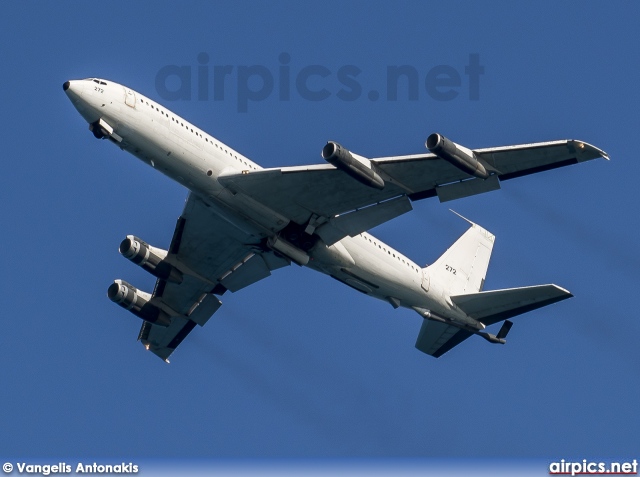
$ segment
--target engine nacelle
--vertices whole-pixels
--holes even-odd
[[[107,293],[110,300],[124,308],[130,311],[135,315],[144,320],[151,323],[166,327],[172,323],[169,315],[156,306],[150,303],[151,295],[145,292],[140,291],[125,281],[119,279],[109,286]]]
[[[432,133],[427,139],[425,144],[428,150],[440,158],[450,163],[456,167],[469,174],[482,179],[487,179],[489,175],[482,163],[478,159],[474,152],[447,139],[443,136],[437,133]]]
[[[365,158],[360,156],[355,158],[352,153],[336,142],[329,141],[322,150],[322,158],[337,168],[343,171],[363,184],[381,190],[385,187],[385,183],[381,176],[375,171],[372,162]]]
[[[158,278],[164,280],[180,284],[183,280],[183,274],[173,266],[165,261],[168,252],[164,250],[151,246],[139,238],[129,234],[121,243],[119,247],[119,251],[123,256]]]

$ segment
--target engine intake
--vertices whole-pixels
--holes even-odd
[[[449,140],[436,132],[428,136],[425,144],[428,150],[440,158],[450,163],[470,175],[483,179],[487,179],[490,175],[477,157],[474,152]]]
[[[108,287],[107,294],[110,300],[124,308],[145,321],[165,327],[169,326],[171,322],[169,315],[156,306],[150,303],[151,295],[145,292],[140,291],[130,284],[123,280],[118,279]]]
[[[151,246],[139,238],[129,234],[121,243],[119,247],[119,251],[123,256],[158,278],[164,280],[180,284],[183,280],[183,274],[172,265],[165,260],[168,252],[164,250]]]
[[[363,184],[381,190],[385,187],[385,183],[381,176],[374,170],[374,165],[366,158],[359,156],[355,158],[352,153],[336,142],[330,141],[322,148],[322,157],[328,162]]]

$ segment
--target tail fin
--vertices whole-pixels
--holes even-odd
[[[430,278],[443,284],[446,292],[450,295],[458,295],[478,292],[482,290],[495,239],[494,235],[481,227],[456,213],[472,225],[435,263],[425,269]]]

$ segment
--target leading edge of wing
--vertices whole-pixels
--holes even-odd
[[[610,161],[608,153],[597,147],[584,141],[572,139],[563,139],[543,142],[529,143],[482,148],[473,149],[473,152],[482,155],[489,153],[511,152],[522,150],[530,150],[552,146],[558,146],[565,145],[572,146],[581,151],[580,156],[582,161],[599,158],[600,157]],[[421,160],[438,160],[436,155],[429,153],[420,154],[372,158],[371,160],[377,164],[401,162]]]

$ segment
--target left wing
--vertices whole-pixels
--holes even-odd
[[[234,192],[244,194],[297,223],[303,225],[312,222],[323,223],[335,216],[376,204],[404,195],[413,201],[438,196],[441,202],[499,189],[501,181],[577,163],[601,157],[609,159],[604,151],[581,141],[563,140],[556,141],[471,150],[492,173],[488,179],[476,178],[434,154],[386,157],[368,160],[364,158],[384,179],[384,187],[380,189],[365,185],[341,170],[329,164],[277,168],[222,176],[219,181]]]
[[[158,279],[151,302],[171,315],[171,325],[165,327],[145,321],[138,337],[147,348],[165,360],[193,329],[197,325],[203,326],[222,304],[215,294],[220,295],[227,290],[234,292],[269,276],[272,270],[288,265],[289,261],[261,249],[247,236],[212,212],[197,196],[190,194],[182,214],[178,221],[166,261],[178,265],[177,269],[186,270],[181,283]]]

